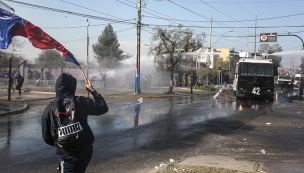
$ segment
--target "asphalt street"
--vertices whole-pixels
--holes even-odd
[[[214,93],[204,94],[198,90],[189,95],[189,89],[178,88],[174,91],[181,96],[166,98],[122,98],[108,97],[106,96],[118,92],[110,89],[98,91],[104,96],[109,107],[109,112],[101,116],[89,116],[89,123],[95,136],[94,155],[86,172],[151,172],[159,170],[154,168],[162,163],[166,165],[170,164],[170,158],[181,164],[195,164],[224,167],[223,163],[230,159],[234,160],[230,165],[237,169],[254,170],[261,170],[269,172],[285,172],[285,169],[300,169],[303,162],[304,142],[302,127],[304,108],[300,102],[290,102],[285,100],[288,96],[296,94],[296,91],[281,90],[277,91],[273,102],[265,100],[236,100],[223,96],[213,100]],[[26,102],[31,107],[22,113],[0,117],[0,162],[1,172],[57,172],[58,158],[54,148],[44,143],[41,134],[41,115],[45,107],[52,99],[55,94],[25,93],[21,96],[11,95],[14,99]],[[167,88],[154,88],[142,92],[164,92]],[[0,99],[5,99],[7,93],[0,91]],[[209,160],[224,160],[221,162],[212,164],[205,159]],[[266,150],[265,154],[261,154],[261,149]],[[249,164],[242,167],[244,161]],[[225,94],[232,95],[228,90]]]

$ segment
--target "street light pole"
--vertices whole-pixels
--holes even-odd
[[[218,67],[219,77],[219,78],[218,82],[219,80],[218,85],[219,89],[220,89],[221,81],[221,67]]]
[[[229,54],[229,74],[230,86],[231,88],[231,72],[230,59],[231,58]]]
[[[302,99],[303,91],[303,82],[304,82],[302,78],[303,68],[302,69],[304,58],[303,54],[302,56],[301,54],[301,74],[299,86],[299,90],[298,92],[300,99]],[[304,43],[302,39],[297,35],[294,33],[287,30],[283,28],[282,29],[290,33],[299,38],[302,42],[302,46],[301,50],[304,49]]]
[[[225,33],[230,32],[234,32],[232,31],[226,31],[219,39],[215,42],[211,48],[215,47],[214,46],[220,39],[222,37],[226,34]]]

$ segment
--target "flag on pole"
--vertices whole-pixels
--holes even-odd
[[[66,61],[71,62],[79,66],[79,64],[72,54],[62,45],[46,33],[40,28],[34,25],[30,22],[24,19],[1,8],[0,9],[0,39],[1,49],[6,49],[12,41],[13,36],[22,36],[29,39],[33,46],[40,49],[56,49],[62,53],[65,60]]]

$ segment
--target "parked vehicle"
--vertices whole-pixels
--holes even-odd
[[[301,74],[296,74],[294,78],[293,86],[298,88],[298,83],[301,78]],[[304,78],[304,75],[303,76]]]
[[[281,87],[282,90],[284,88],[291,89],[293,90],[294,82],[293,76],[291,75],[289,75],[285,74],[287,75],[278,76],[277,83],[278,86]]]

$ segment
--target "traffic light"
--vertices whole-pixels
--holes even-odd
[[[87,39],[87,43],[89,46],[89,36]]]

